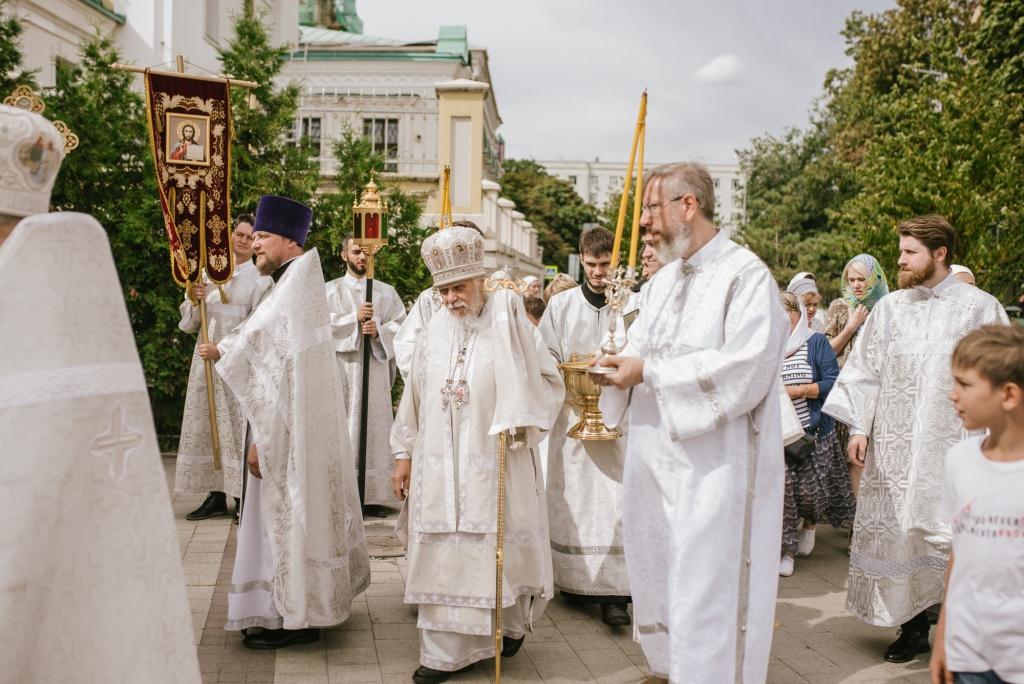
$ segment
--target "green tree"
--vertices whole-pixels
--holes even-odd
[[[1024,237],[1019,229],[1024,191],[1018,183],[1024,162],[1024,111],[1019,94],[1024,87],[1024,2],[978,3],[973,0],[900,0],[895,8],[876,15],[852,14],[844,32],[853,66],[827,74],[823,101],[808,130],[757,139],[740,155],[748,181],[748,218],[741,235],[783,279],[796,270],[812,270],[833,284],[845,259],[862,250],[875,254],[891,274],[896,262],[896,223],[916,214],[942,212],[958,229],[961,238],[957,259],[976,270],[980,286],[1005,300],[1024,279]]]
[[[112,70],[111,65],[121,59],[108,37],[96,36],[82,46],[78,64],[59,63],[55,91],[47,97],[47,115],[65,121],[80,138],[80,146],[65,158],[52,195],[54,210],[77,211],[93,215],[107,231],[147,381],[159,432],[176,432],[194,339],[180,334],[177,328],[182,291],[172,280],[148,137],[145,106],[141,96],[132,89],[134,74]]]
[[[272,45],[265,22],[265,12],[256,12],[253,0],[244,0],[242,11],[234,18],[234,38],[218,53],[224,72],[235,78],[260,83],[256,89],[232,88],[231,101],[234,136],[231,185],[233,213],[254,210],[260,195],[268,194],[282,195],[309,204],[319,182],[320,170],[315,157],[319,156],[305,138],[294,144],[288,140],[295,126],[299,97],[299,86],[292,82],[281,90],[275,90],[274,81],[287,61],[289,53],[286,47]]]
[[[8,0],[0,0],[0,100],[7,96],[19,85],[26,85],[35,88],[36,84],[33,72],[23,70],[20,42],[24,29],[19,16],[7,14]]]
[[[360,200],[362,191],[372,174],[389,206],[389,244],[377,254],[375,261],[375,277],[394,286],[404,301],[411,301],[431,283],[429,272],[420,255],[420,244],[432,230],[420,226],[422,208],[418,200],[383,180],[381,175],[387,165],[384,156],[373,151],[370,141],[348,126],[344,126],[339,138],[332,142],[333,153],[338,162],[338,171],[334,181],[338,190],[318,196],[314,212],[314,224],[309,243],[320,251],[326,277],[330,279],[342,276],[345,272],[340,257],[344,237],[351,233],[353,205]]]
[[[569,182],[551,175],[536,161],[511,159],[504,162],[504,172],[501,179],[502,194],[516,203],[516,208],[524,214],[538,232],[538,243],[544,249],[544,263],[557,265],[561,271],[567,270],[568,254],[576,252],[579,237],[583,224],[598,221],[598,213],[596,209],[582,200]]]

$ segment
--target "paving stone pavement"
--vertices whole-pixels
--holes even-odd
[[[323,684],[405,684],[418,664],[418,644],[415,609],[402,601],[407,565],[390,531],[391,520],[367,519],[367,530],[371,553],[372,584],[352,605],[352,617],[343,625],[324,631],[320,642],[272,652],[243,649],[239,634],[225,631],[228,589],[235,550],[235,526],[226,518],[190,523],[183,516],[202,502],[204,496],[172,494],[172,498],[204,684],[227,683]],[[827,528],[821,528],[812,556],[797,559],[795,575],[781,579],[776,612],[776,626],[768,684],[927,683],[929,679],[925,658],[897,666],[880,660],[886,645],[895,638],[896,630],[868,627],[844,611],[848,540]],[[612,628],[601,623],[597,608],[570,607],[558,598],[550,603],[517,657],[503,661],[502,681],[599,682],[611,684],[643,681],[647,663],[629,628]],[[468,673],[452,677],[451,682],[490,682],[493,678],[493,661],[484,661]],[[174,459],[166,458],[164,464],[173,491]]]

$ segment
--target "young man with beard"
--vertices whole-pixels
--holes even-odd
[[[377,507],[392,504],[390,477],[393,465],[389,443],[393,417],[391,391],[396,375],[394,340],[406,317],[405,308],[396,290],[385,282],[374,279],[371,304],[366,302],[366,280],[367,255],[350,235],[345,238],[342,255],[347,271],[345,276],[327,283],[326,288],[336,358],[341,374],[348,415],[348,428],[358,468],[362,405],[363,345],[370,344],[365,472],[363,505]]]
[[[601,406],[606,424],[616,424],[628,408],[629,432],[623,484],[623,522],[625,555],[639,640],[654,677],[675,682],[762,682],[766,679],[774,622],[784,482],[780,407],[779,370],[788,329],[773,276],[763,262],[714,226],[714,183],[706,167],[684,162],[656,168],[645,185],[640,223],[663,266],[640,294],[639,315],[629,329],[623,355],[602,358],[598,363],[616,368],[613,375],[593,377],[603,386]]]
[[[204,361],[199,357],[197,343],[190,370],[175,469],[175,489],[179,492],[194,494],[208,493],[206,500],[195,510],[186,515],[186,520],[195,521],[229,514],[226,496],[234,497],[236,522],[241,492],[246,421],[237,403],[218,376],[213,375],[222,468],[214,471]],[[207,281],[201,279],[194,287],[194,297],[206,299],[209,341],[215,344],[225,337],[255,309],[272,284],[271,278],[260,274],[253,263],[253,216],[246,214],[238,216],[231,238],[236,266],[231,278],[223,287],[208,287]],[[182,317],[178,327],[185,332],[196,333],[200,327],[199,305],[186,296],[180,307]]]
[[[405,603],[418,604],[421,666],[412,676],[420,684],[440,682],[480,660],[494,656],[495,560],[496,548],[499,434],[508,434],[503,592],[504,657],[517,653],[528,630],[553,594],[547,516],[536,446],[553,421],[564,392],[561,375],[535,329],[526,319],[522,297],[511,290],[484,291],[484,239],[475,229],[455,225],[425,239],[421,251],[443,304],[416,340],[407,382],[392,433],[392,450],[396,457],[392,485],[397,498],[406,502],[396,530],[407,546],[408,566]]]
[[[579,419],[578,411],[567,398],[549,437],[547,479],[547,496],[555,586],[570,603],[600,604],[603,621],[608,625],[621,626],[630,624],[628,606],[630,595],[622,537],[622,477],[625,454],[625,437],[609,441],[585,441],[569,438],[567,432]],[[579,247],[585,278],[583,285],[552,297],[539,328],[556,363],[568,362],[576,354],[593,354],[606,339],[610,316],[619,315],[608,307],[605,297],[606,277],[609,272],[614,235],[604,227],[593,227],[581,233]]]
[[[259,201],[254,224],[256,267],[274,280],[271,289],[248,318],[218,344],[200,345],[199,355],[217,361],[215,369],[249,420],[246,439],[246,481],[228,604],[227,630],[244,632],[243,646],[255,649],[275,649],[319,640],[319,628],[340,624],[349,617],[353,598],[369,585],[370,572],[339,374],[337,370],[321,264],[316,249],[303,250],[313,215],[309,207],[288,198],[264,195]]]
[[[847,608],[865,622],[879,626],[900,627],[898,638],[885,650],[885,660],[901,664],[929,650],[927,609],[941,602],[951,532],[938,507],[943,493],[943,457],[966,433],[947,396],[954,385],[950,362],[955,343],[970,331],[988,323],[1007,323],[1006,313],[994,297],[955,278],[949,271],[956,245],[956,230],[941,216],[928,215],[907,220],[898,226],[900,256],[898,280],[901,289],[882,298],[874,307],[822,410],[850,427],[848,456],[852,464],[864,466],[852,539]]]

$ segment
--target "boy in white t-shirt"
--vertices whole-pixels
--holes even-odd
[[[968,430],[988,429],[989,435],[970,438],[951,448],[946,458],[945,488],[942,507],[952,527],[953,539],[947,574],[947,591],[939,621],[931,663],[932,684],[1024,684],[1024,327],[991,325],[972,331],[959,342],[952,357],[955,386],[949,396]]]

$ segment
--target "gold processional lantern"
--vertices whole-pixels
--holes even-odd
[[[360,202],[353,205],[353,230],[354,242],[360,246],[367,254],[367,277],[373,279],[373,257],[378,250],[387,245],[389,228],[388,221],[388,215],[389,209],[386,202],[382,200],[378,192],[378,187],[372,177],[364,189],[361,196]]]

